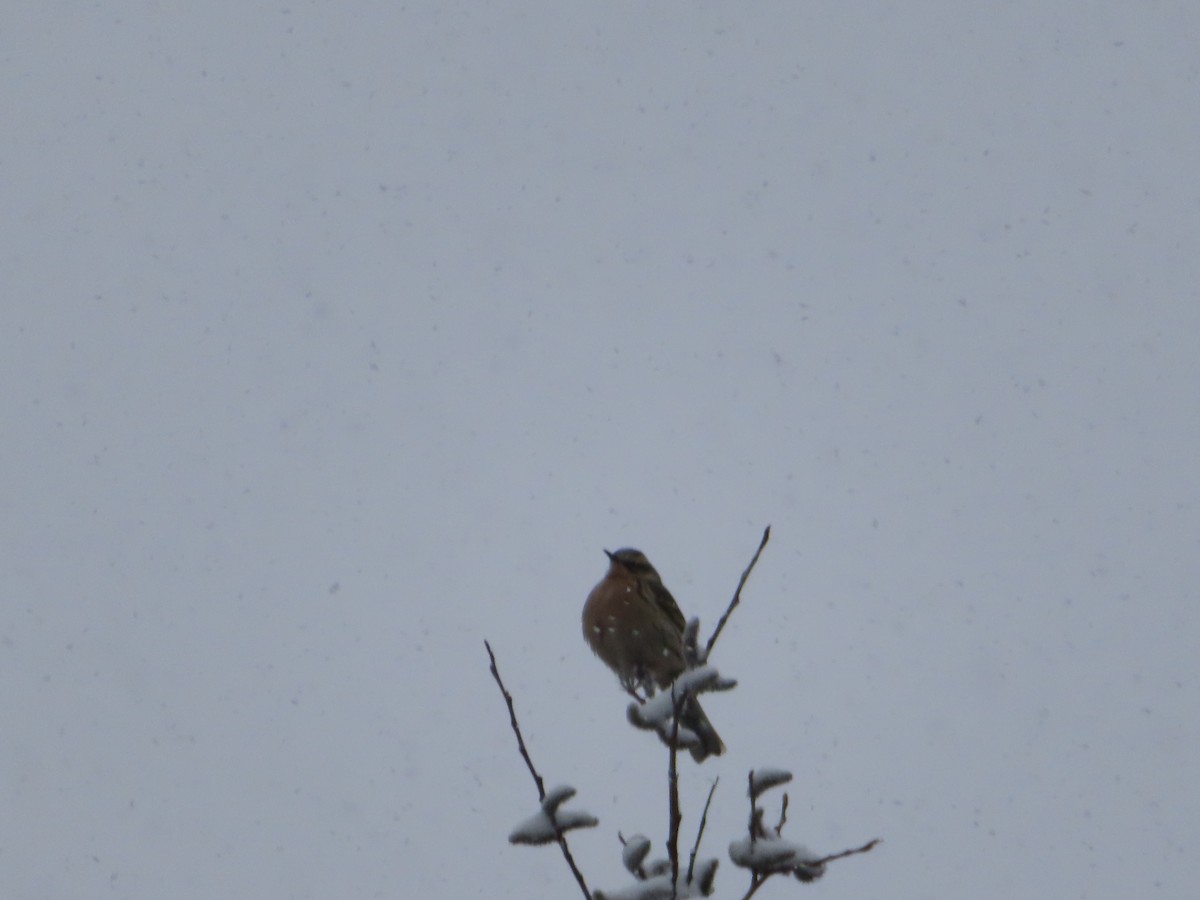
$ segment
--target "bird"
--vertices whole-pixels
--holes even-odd
[[[617,676],[623,688],[639,699],[638,688],[653,694],[654,687],[665,688],[688,667],[684,646],[685,619],[673,597],[644,553],[631,547],[605,552],[610,562],[607,572],[591,591],[583,607],[582,624],[584,638],[592,650]],[[721,755],[726,748],[696,698],[688,697],[680,715],[680,724],[699,736],[699,743],[690,748],[694,759],[699,763],[711,755]]]

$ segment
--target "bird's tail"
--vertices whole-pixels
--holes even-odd
[[[718,756],[724,753],[725,747],[721,739],[696,698],[689,697],[680,715],[680,724],[692,731],[700,738],[699,743],[689,748],[694,760],[699,764],[710,756]]]

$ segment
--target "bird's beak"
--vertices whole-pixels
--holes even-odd
[[[614,554],[606,549],[603,551],[610,561],[610,562],[615,561]]]

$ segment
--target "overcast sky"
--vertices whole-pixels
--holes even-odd
[[[509,847],[505,836],[536,804],[482,649],[492,641],[541,771],[602,821],[573,845],[593,887],[625,885],[616,834],[647,833],[660,853],[666,821],[662,749],[624,722],[626,699],[579,634],[580,606],[618,545],[644,549],[686,611],[712,629],[767,523],[774,535],[712,660],[741,687],[705,702],[730,752],[684,772],[684,833],[692,834],[711,779],[721,776],[704,849],[722,858],[717,897],[741,897],[747,880],[725,857],[746,824],[745,771],[766,764],[794,772],[786,835],[824,853],[884,838],[874,853],[835,864],[820,885],[770,884],[758,896],[843,898],[1192,897],[1200,880],[1198,642],[1200,387],[1200,7],[1191,2],[849,3],[217,3],[12,4],[0,53],[3,87],[0,379],[5,437],[0,453],[0,896],[15,898],[570,897],[578,891],[556,851]]]

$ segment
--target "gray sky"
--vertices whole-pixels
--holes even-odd
[[[742,687],[705,703],[730,753],[684,774],[685,831],[691,833],[711,777],[721,777],[705,847],[718,856],[745,829],[745,770],[767,764],[794,771],[787,836],[825,852],[884,837],[874,854],[837,864],[818,888],[770,884],[765,897],[1189,897],[1200,882],[1197,663],[1200,130],[1196,4],[948,3],[265,4],[26,4],[7,15],[0,170],[5,182],[0,371],[6,428],[0,496],[0,895],[11,897],[570,897],[576,888],[556,852],[508,847],[504,836],[535,804],[482,648],[491,639],[546,779],[573,784],[602,825],[573,843],[593,887],[623,885],[615,832],[664,835],[663,753],[624,723],[625,699],[579,635],[578,611],[615,545],[644,549],[688,614],[712,628],[767,523],[774,535],[713,660]],[[724,861],[717,896],[740,896],[746,879]]]

